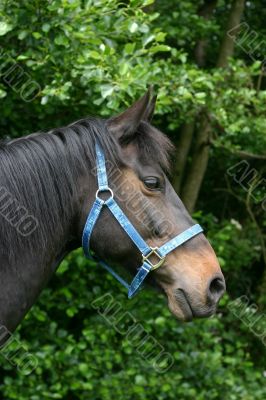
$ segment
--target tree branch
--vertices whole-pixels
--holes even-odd
[[[173,181],[173,186],[176,192],[179,194],[183,178],[187,160],[194,132],[194,123],[195,125],[194,119],[190,122],[184,123],[181,130],[179,139],[176,148],[175,160],[176,159],[174,170]]]
[[[212,129],[208,114],[206,111],[201,114],[202,115],[195,141],[194,150],[192,160],[182,191],[181,197],[189,211],[192,212],[195,206],[197,200],[207,167],[209,156],[209,150],[211,135],[211,127]],[[217,64],[218,67],[226,67],[228,64],[228,57],[233,56],[234,46],[234,40],[228,36],[227,32],[240,22],[244,8],[245,0],[234,0],[229,14],[227,27],[221,46]]]
[[[198,129],[195,140],[195,144],[193,153],[192,162],[186,177],[186,181],[183,186],[181,194],[182,199],[189,212],[193,212],[198,196],[199,192],[206,170],[208,162],[209,157],[210,135],[210,125],[206,117],[205,111],[202,114],[200,127]]]
[[[245,0],[234,0],[231,8],[225,34],[222,41],[220,49],[217,63],[217,67],[221,67],[223,68],[227,66],[228,62],[228,58],[233,56],[234,48],[235,45],[234,38],[228,35],[228,31],[232,30],[235,27],[240,24],[241,18],[244,10],[245,4]]]
[[[226,146],[219,144],[218,145],[213,141],[210,142],[215,145],[213,146],[215,147],[224,149],[244,159],[248,158],[262,160],[266,160],[266,155],[256,154],[252,153],[242,150],[238,150],[233,148],[231,149]]]
[[[200,38],[195,47],[195,53],[194,51],[196,63],[201,67],[204,67],[206,63],[206,49],[208,44],[208,40],[205,38]],[[206,20],[210,19],[217,4],[217,0],[205,0],[204,4],[203,5],[199,10],[198,14],[200,16]]]

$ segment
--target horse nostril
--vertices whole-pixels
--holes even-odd
[[[218,303],[218,302],[224,293],[225,291],[225,282],[223,277],[217,277],[213,279],[210,282],[208,290],[208,300],[212,303]]]

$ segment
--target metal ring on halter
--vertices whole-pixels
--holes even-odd
[[[151,252],[148,254],[146,256],[142,254],[143,263],[146,262],[150,264],[152,266],[151,271],[156,269],[160,267],[164,262],[165,260],[165,256],[161,256],[158,252],[158,247],[149,247],[151,248]],[[155,265],[149,258],[153,255],[155,255],[158,259],[158,261]]]
[[[107,199],[109,199],[114,197],[114,194],[111,188],[107,187],[106,189],[98,189],[96,192],[96,196],[95,194],[96,199],[103,200],[99,197],[99,193],[109,192],[110,193],[110,197]]]

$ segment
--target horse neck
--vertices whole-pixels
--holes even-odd
[[[54,221],[58,221],[58,215],[61,215],[60,224],[55,225],[52,231],[47,230],[49,237],[44,237],[44,231],[40,234],[37,228],[30,237],[25,238],[27,245],[23,244],[23,240],[19,241],[15,249],[13,248],[16,241],[7,243],[8,247],[14,256],[10,257],[4,248],[0,246],[0,325],[5,326],[8,330],[13,331],[33,304],[43,288],[49,280],[51,276],[67,253],[79,246],[78,238],[72,227],[78,212],[78,204],[77,199],[80,198],[78,187],[76,195],[72,198],[73,204],[66,205],[66,210],[60,210],[53,206],[49,211],[50,218]],[[38,212],[38,225],[41,232],[44,225],[50,223],[46,220],[47,212]],[[51,190],[50,194],[52,195],[56,189],[58,190],[57,182],[54,182],[54,186]],[[25,182],[26,187],[33,182],[25,176]],[[52,198],[47,198],[47,204],[56,204]],[[0,229],[0,243],[4,243],[6,240],[1,233]],[[36,202],[35,209],[44,205]],[[10,225],[9,228],[14,230],[10,237],[16,232],[14,227]],[[79,186],[79,181],[75,183]],[[0,187],[2,182],[0,178]],[[5,219],[5,223],[9,222]],[[34,245],[34,249],[30,248]],[[71,195],[68,200],[70,201]]]

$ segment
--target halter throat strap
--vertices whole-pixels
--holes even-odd
[[[167,255],[172,251],[197,235],[203,231],[202,227],[198,224],[192,226],[170,240],[160,247],[150,247],[145,241],[132,224],[119,206],[114,198],[114,194],[108,183],[108,178],[104,153],[102,148],[99,143],[95,144],[97,173],[98,189],[96,193],[96,198],[94,203],[87,218],[82,237],[82,245],[85,256],[96,261],[113,275],[121,284],[127,288],[128,292],[128,297],[131,298],[136,294],[149,272],[162,266]],[[90,240],[95,225],[104,207],[107,207],[117,221],[137,247],[142,255],[142,264],[130,285],[123,279],[108,265],[103,261],[92,255],[90,251]],[[99,195],[103,192],[111,194],[107,200],[103,200]],[[151,262],[151,258],[158,259],[156,263]]]

